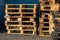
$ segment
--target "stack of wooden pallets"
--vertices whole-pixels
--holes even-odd
[[[60,40],[59,38],[60,36],[60,3],[58,2],[53,5],[57,8],[54,8],[57,10],[53,10],[54,14],[55,18],[54,16],[55,21],[55,25],[54,30],[55,30],[53,38],[57,39],[55,40]],[[57,1],[58,0],[56,0],[56,1]]]
[[[21,22],[22,30],[23,34],[31,35],[35,35],[36,33],[36,23],[35,18],[36,20],[36,16],[37,10],[36,12],[37,6],[37,4],[21,4],[21,11],[22,17],[20,18],[22,18]]]
[[[21,29],[22,30],[21,24],[20,20],[21,22],[21,16],[20,9],[20,5],[12,4],[6,4],[6,6],[5,13],[6,11],[5,15],[6,21],[5,22],[6,28],[9,34],[17,34],[15,33],[21,34],[22,33]]]
[[[6,19],[5,24],[9,34],[22,34],[31,35],[35,35],[36,33],[36,19],[35,21],[36,17],[37,10],[36,12],[37,6],[37,4],[7,4],[6,7],[6,12],[5,17]]]
[[[53,18],[51,10],[51,3],[54,3],[49,1],[52,1],[50,0],[40,0],[41,3],[40,4],[41,16],[41,18],[39,20],[39,30],[40,34],[39,32],[40,36],[51,36],[51,32],[52,34],[54,24],[53,23]]]

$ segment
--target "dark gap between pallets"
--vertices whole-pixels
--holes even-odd
[[[20,14],[7,14],[12,17],[15,16],[20,16]]]
[[[43,32],[45,36],[46,35],[50,35],[49,32]]]
[[[34,5],[23,5],[22,8],[34,8]]]
[[[34,27],[22,27],[22,29],[30,29],[28,30],[33,29],[34,29]]]
[[[48,28],[42,28],[43,31],[48,30],[50,29]]]
[[[10,18],[10,21],[18,21],[18,18]]]
[[[33,9],[24,9],[22,10],[20,11],[22,12],[33,12]]]
[[[46,10],[40,12],[51,14],[50,13],[50,11],[44,11]]]
[[[10,30],[10,33],[21,33],[21,31],[19,30]],[[8,29],[8,31],[9,31],[9,30]]]
[[[33,18],[34,14],[23,14],[23,16],[32,16]]]
[[[21,23],[18,22],[7,22],[7,25],[17,25]]]
[[[9,26],[8,29],[20,29],[20,27],[18,26]]]
[[[49,2],[45,2],[45,4],[49,5],[51,3]]]
[[[48,0],[42,0],[45,1],[50,1]]]
[[[33,22],[22,22],[22,25],[33,25]]]
[[[44,23],[44,26],[49,26],[49,23]]]
[[[44,9],[50,9],[50,7],[44,7]]]
[[[30,21],[30,18],[22,18],[22,21]]]
[[[60,34],[59,32],[57,36],[60,36]]]
[[[49,19],[44,19],[44,22],[49,22]]]
[[[20,8],[20,6],[18,5],[8,5],[8,8]]]
[[[19,10],[17,9],[9,9],[6,11],[11,12],[19,12]]]
[[[32,32],[34,31],[23,31],[23,33],[30,34],[34,33]]]

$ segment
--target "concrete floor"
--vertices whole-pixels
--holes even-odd
[[[38,36],[34,35],[35,36],[29,35],[22,35],[16,34],[12,34],[0,33],[0,40],[54,40],[50,37],[41,37],[37,35]]]

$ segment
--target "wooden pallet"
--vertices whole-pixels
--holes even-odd
[[[35,18],[28,18],[24,17],[20,18],[13,18],[9,17],[11,18],[6,18],[7,21],[28,21],[32,22],[36,21]]]
[[[32,26],[36,26],[36,22],[24,21],[18,22],[20,21],[5,21],[5,25],[17,25],[28,26],[26,25]]]
[[[9,13],[14,12],[16,13],[17,11],[19,13],[23,11],[24,12],[29,12],[32,13],[30,12],[36,13],[37,5],[38,4],[6,4],[6,8],[5,11],[7,15],[8,13],[6,12],[11,12]],[[33,6],[33,8],[29,8],[32,6]],[[30,11],[28,11],[28,10],[29,10]]]
[[[20,18],[24,17],[29,18],[36,18],[36,14],[9,14],[4,16],[6,17],[4,18]]]
[[[36,13],[36,9],[30,8],[20,8],[22,9],[18,8],[9,8],[4,10],[7,12],[5,13],[10,12],[19,12],[20,13],[27,12],[32,13],[30,12],[35,13]]]
[[[19,30],[14,29],[12,30],[8,30],[7,33],[10,34],[17,34],[28,35],[36,35],[36,30],[21,30],[17,29]]]
[[[23,26],[25,27],[21,26],[17,26],[11,25],[13,26],[9,25],[11,26],[7,25],[6,29],[9,30],[15,29],[18,30],[16,29],[25,30],[36,30],[36,27],[30,26]]]

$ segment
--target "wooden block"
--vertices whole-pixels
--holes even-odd
[[[41,6],[41,10],[44,10],[44,6]]]
[[[54,4],[55,2],[55,0],[50,0],[51,4]]]
[[[54,11],[59,11],[59,4],[52,4],[51,6],[51,10]]]

